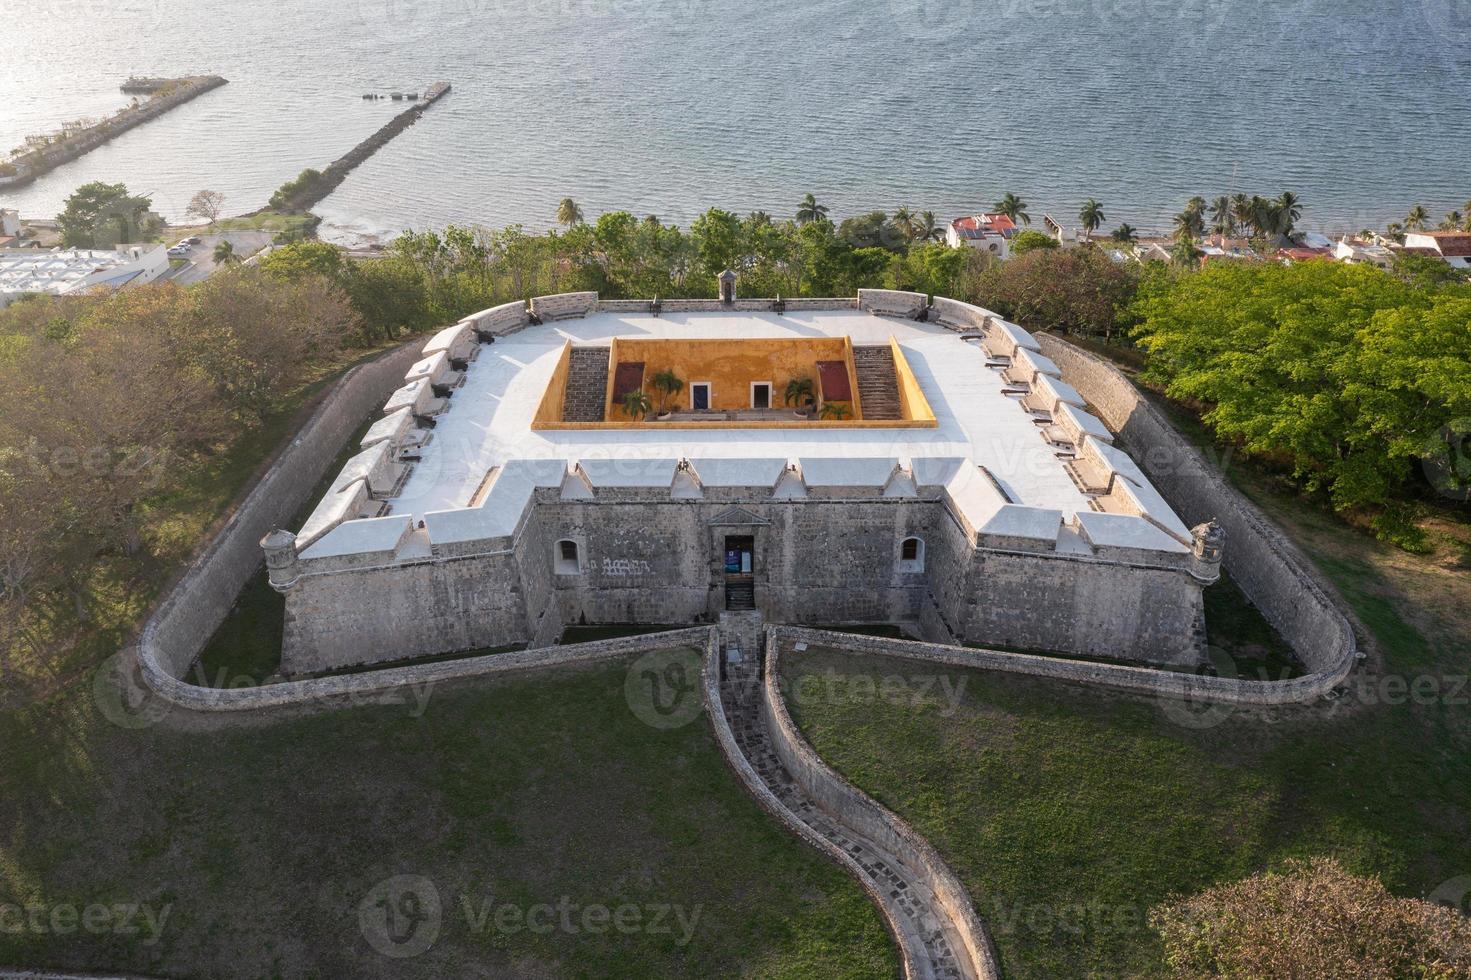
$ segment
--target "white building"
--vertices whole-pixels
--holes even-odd
[[[116,288],[135,283],[155,281],[170,269],[166,245],[138,245],[121,245],[112,250],[59,249],[48,251],[12,250],[0,253],[0,309],[22,296],[37,294],[68,295],[99,287]]]
[[[1019,230],[1014,221],[1006,215],[997,213],[975,215],[958,218],[951,222],[946,234],[946,241],[952,248],[967,247],[990,253],[1000,260],[1009,258],[1009,243]]]
[[[1405,236],[1404,246],[1406,250],[1417,250],[1416,254],[1427,254],[1440,257],[1454,268],[1471,269],[1471,232],[1439,231],[1429,232],[1408,232]]]
[[[1334,245],[1334,258],[1347,264],[1372,264],[1383,267],[1391,265],[1393,254],[1390,249],[1376,242],[1368,242],[1344,237]]]
[[[21,224],[18,211],[11,209],[0,209],[0,238],[12,238],[19,237],[21,230]]]

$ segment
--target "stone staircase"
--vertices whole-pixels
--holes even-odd
[[[611,352],[607,346],[575,346],[570,350],[569,369],[563,408],[563,420],[569,422],[605,422],[607,385]]]
[[[853,351],[862,415],[865,420],[896,420],[901,418],[896,369],[891,348],[887,345],[855,346]]]
[[[739,663],[727,663],[720,687],[720,700],[737,748],[757,775],[790,814],[851,857],[867,875],[897,928],[903,933],[903,943],[918,959],[916,977],[925,980],[973,980],[977,975],[967,962],[955,954],[961,942],[940,910],[941,903],[929,888],[878,844],[849,827],[821,807],[798,786],[773,749],[761,707],[761,662],[747,653]]]

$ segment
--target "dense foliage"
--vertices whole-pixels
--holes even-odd
[[[1285,873],[1268,873],[1214,887],[1197,896],[1155,909],[1150,921],[1164,936],[1167,960],[1177,977],[1273,977],[1448,978],[1471,976],[1471,923],[1456,910],[1419,899],[1394,897],[1377,879],[1354,877],[1329,858],[1290,862]]]
[[[1138,342],[1150,354],[1145,379],[1162,384],[1169,396],[1205,405],[1204,421],[1252,454],[1284,462],[1312,489],[1325,489],[1339,508],[1389,503],[1414,476],[1417,463],[1443,443],[1442,432],[1455,421],[1471,415],[1471,288],[1463,284],[1432,286],[1370,267],[1314,262],[1294,265],[1223,263],[1192,273],[1147,280],[1138,299]]]
[[[286,393],[313,377],[359,326],[345,296],[319,276],[289,283],[241,270],[188,289],[171,284],[72,298],[36,297],[0,310],[0,671],[65,640],[64,620],[86,621],[91,615],[100,564],[147,549],[145,502],[178,491],[215,455],[255,427]]]
[[[1102,249],[1090,247],[1064,250],[1034,249],[983,272],[977,283],[977,301],[1031,329],[1044,329],[1111,338],[1134,299],[1140,276],[1139,265],[1114,263]]]
[[[125,185],[91,182],[80,187],[67,198],[64,209],[57,218],[66,247],[93,249],[111,248],[119,244],[145,242],[160,232],[164,223],[151,209],[152,203],[150,197],[130,194]]]

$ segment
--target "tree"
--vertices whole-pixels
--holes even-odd
[[[920,214],[920,226],[917,237],[922,241],[939,241],[944,239],[945,235],[944,229],[938,224],[934,212],[926,210]]]
[[[1193,897],[1170,902],[1151,909],[1150,924],[1163,938],[1166,961],[1176,977],[1401,977],[1446,978],[1466,976],[1471,970],[1471,923],[1457,910],[1416,898],[1397,898],[1378,879],[1351,876],[1334,859],[1289,860],[1282,871],[1271,871],[1239,881],[1217,885]]]
[[[1417,231],[1424,229],[1430,218],[1429,212],[1421,205],[1417,204],[1411,210],[1404,221],[1403,225],[1406,230]]]
[[[1311,491],[1325,491],[1336,508],[1381,506],[1401,495],[1428,449],[1455,419],[1471,416],[1471,386],[1465,383],[1465,365],[1471,361],[1471,296],[1462,288],[1433,286],[1369,266],[1319,262],[1291,264],[1212,263],[1197,273],[1144,284],[1136,308],[1138,343],[1150,353],[1144,379],[1163,386],[1170,397],[1208,406],[1202,419],[1247,454],[1282,462]]]
[[[842,420],[851,417],[852,413],[851,407],[848,403],[839,401],[828,401],[823,404],[820,413],[820,417],[825,420]]]
[[[1187,238],[1194,239],[1204,235],[1204,214],[1187,208],[1175,216],[1173,220],[1173,237],[1177,242]]]
[[[1231,199],[1224,194],[1214,199],[1210,206],[1211,226],[1212,231],[1223,238],[1234,235],[1236,228],[1236,216]]]
[[[1011,240],[1010,251],[1012,255],[1019,256],[1035,250],[1051,250],[1059,248],[1059,242],[1051,236],[1039,231],[1029,229],[1019,233]]]
[[[186,215],[196,216],[211,224],[217,221],[223,209],[225,195],[221,192],[209,190],[201,190],[192,197],[185,210]]]
[[[810,377],[800,376],[791,379],[786,386],[784,396],[784,403],[790,406],[794,406],[799,410],[809,410],[815,403],[816,398],[814,382]]]
[[[913,212],[906,207],[901,207],[893,213],[892,224],[901,234],[907,242],[913,242],[918,235],[919,225]]]
[[[666,368],[652,375],[650,381],[659,394],[658,409],[661,415],[668,410],[669,400],[683,389],[684,381],[671,369]]]
[[[1131,244],[1137,242],[1138,238],[1137,230],[1132,226],[1126,223],[1123,223],[1111,233],[1111,238],[1115,241],[1124,244]]]
[[[1182,235],[1177,235],[1176,241],[1171,250],[1171,257],[1174,262],[1182,266],[1195,266],[1203,254],[1197,246],[1194,237],[1188,232]]]
[[[584,223],[584,216],[581,208],[572,198],[568,197],[561,200],[557,213],[557,222],[564,226],[571,227]]]
[[[807,193],[800,203],[795,215],[796,222],[800,225],[826,220],[829,210],[826,206],[819,204],[812,193]]]
[[[1082,206],[1079,213],[1080,222],[1087,236],[1091,239],[1092,235],[1096,230],[1107,219],[1101,204],[1095,199],[1090,198]]]
[[[1027,204],[1011,192],[1007,192],[1002,199],[994,203],[994,210],[998,213],[1005,215],[1015,222],[1030,224],[1031,219],[1026,210]]]
[[[653,407],[652,403],[647,394],[640,389],[636,389],[627,393],[622,400],[621,407],[623,413],[629,417],[640,421],[644,420]]]
[[[226,266],[237,264],[241,261],[232,244],[228,239],[222,239],[215,246],[213,252],[213,260],[217,265]]]
[[[702,270],[712,279],[725,270],[739,267],[743,255],[742,226],[740,218],[733,213],[717,208],[711,208],[692,223],[690,230]]]
[[[856,249],[873,248],[895,248],[902,233],[890,222],[887,213],[876,210],[865,214],[845,219],[837,229],[839,237]]]
[[[1454,209],[1446,215],[1440,226],[1440,230],[1449,231],[1458,231],[1462,230],[1465,220],[1461,212]]]
[[[1283,235],[1291,235],[1304,210],[1301,201],[1296,194],[1290,191],[1283,191],[1272,205],[1272,212],[1276,220],[1276,231]]]
[[[975,292],[977,302],[1031,329],[1059,330],[1108,338],[1116,332],[1135,297],[1139,274],[1137,265],[1114,263],[1102,249],[1035,250],[986,270],[980,275]]]
[[[287,213],[299,211],[310,205],[311,199],[317,195],[324,179],[322,172],[312,168],[306,168],[296,177],[286,182],[274,192],[268,203],[270,210]]]
[[[150,197],[130,195],[125,185],[91,182],[80,187],[68,197],[63,212],[57,217],[65,246],[76,248],[111,248],[122,243],[144,241],[154,236],[164,222],[151,212],[152,203]]]

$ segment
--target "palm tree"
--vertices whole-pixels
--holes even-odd
[[[1223,238],[1234,235],[1236,228],[1236,217],[1230,196],[1223,195],[1216,198],[1210,205],[1211,223],[1211,230]]]
[[[1410,211],[1403,225],[1406,230],[1422,230],[1425,226],[1429,219],[1429,212],[1421,205],[1417,204]]]
[[[901,233],[906,241],[913,242],[917,236],[919,228],[915,214],[906,207],[900,207],[894,213],[892,219],[893,224]]]
[[[1106,218],[1102,205],[1095,199],[1090,198],[1082,206],[1079,213],[1079,217],[1083,227],[1089,239]]]
[[[826,219],[829,209],[824,205],[819,204],[812,193],[807,193],[799,205],[795,217],[798,224],[805,224]]]
[[[660,395],[658,406],[661,415],[667,410],[669,399],[680,392],[684,388],[684,383],[672,369],[665,369],[652,375],[650,381]]]
[[[1204,215],[1207,208],[1207,201],[1201,196],[1198,195],[1191,198],[1186,204],[1185,211],[1194,214]]]
[[[1178,238],[1171,252],[1173,260],[1180,265],[1195,265],[1202,254],[1196,246],[1194,239],[1188,235]]]
[[[772,217],[765,211],[758,210],[750,213],[748,217],[748,222],[751,227],[763,227],[770,226],[773,222]]]
[[[918,234],[918,238],[923,241],[937,241],[945,238],[945,233],[938,223],[934,211],[923,211],[920,216],[920,226]]]
[[[808,377],[795,377],[788,382],[784,395],[784,402],[788,405],[794,405],[800,410],[808,408],[815,403],[815,390],[813,380]]]
[[[1007,192],[1002,199],[994,204],[994,210],[998,213],[1005,215],[1015,222],[1019,221],[1025,224],[1030,224],[1030,216],[1026,211],[1027,204],[1011,192]]]
[[[647,394],[640,389],[636,389],[627,393],[622,400],[621,404],[622,410],[627,416],[640,420],[644,419],[653,407],[652,403]]]
[[[560,202],[557,213],[557,220],[559,224],[569,227],[584,223],[584,216],[581,208],[572,198],[566,197]]]
[[[215,246],[213,252],[213,260],[216,265],[227,266],[240,262],[240,258],[236,253],[233,245],[228,239],[222,239]]]
[[[1273,203],[1273,210],[1277,218],[1277,231],[1285,235],[1290,235],[1304,211],[1300,198],[1294,193],[1290,191],[1283,191]]]
[[[1204,233],[1204,218],[1203,213],[1187,209],[1173,217],[1173,236],[1177,242],[1187,239],[1193,239]]]
[[[1251,198],[1244,193],[1237,193],[1230,196],[1231,211],[1238,226],[1250,226],[1249,218],[1251,207]]]
[[[1460,231],[1464,222],[1463,214],[1459,211],[1454,210],[1449,212],[1440,225],[1439,230],[1450,231]]]
[[[1126,223],[1123,223],[1111,233],[1111,238],[1115,241],[1124,244],[1131,244],[1137,242],[1138,238],[1138,232],[1134,227]]]
[[[822,407],[820,414],[821,418],[839,420],[850,417],[852,413],[850,406],[844,402],[827,402]]]
[[[1390,238],[1402,242],[1404,237],[1404,226],[1398,222],[1390,222],[1386,228],[1386,235]]]

